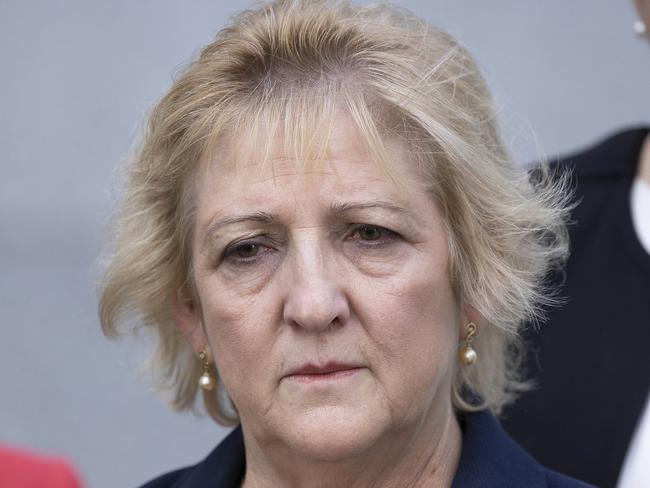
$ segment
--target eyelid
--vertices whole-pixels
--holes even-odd
[[[223,251],[222,256],[223,260],[230,257],[240,248],[247,245],[255,245],[271,249],[278,246],[279,242],[266,234],[258,234],[239,239],[228,244]],[[244,258],[240,258],[241,261]]]
[[[350,228],[353,230],[358,230],[364,228],[371,228],[380,230],[393,233],[397,233],[396,232],[387,227],[386,227],[382,225],[362,222],[358,222],[354,223],[350,223]]]

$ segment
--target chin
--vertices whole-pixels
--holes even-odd
[[[302,455],[314,461],[331,462],[339,462],[362,454],[376,444],[388,426],[387,421],[378,416],[365,411],[334,406],[316,408],[294,418],[291,423],[290,436],[287,440],[291,447]]]

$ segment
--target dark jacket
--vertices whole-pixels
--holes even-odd
[[[538,388],[525,394],[506,414],[503,423],[506,430],[538,461],[551,468],[604,487],[615,486],[636,426],[647,400],[650,386],[650,362],[648,358],[650,303],[650,256],[641,245],[635,232],[630,209],[630,189],[635,177],[642,145],[648,134],[648,127],[621,132],[578,154],[564,158],[555,164],[556,169],[571,171],[576,207],[572,213],[570,226],[571,252],[564,277],[555,278],[561,284],[560,295],[568,299],[564,306],[550,310],[547,323],[528,337],[529,347],[528,375],[536,381]]]
[[[464,415],[461,424],[463,431],[463,444],[461,457],[452,488],[586,488],[590,486],[547,469],[536,462],[506,434],[492,415],[486,412],[479,412]],[[171,472],[147,483],[141,488],[234,488],[239,486],[243,478],[245,467],[244,447],[241,429],[237,427],[203,461],[194,466]]]

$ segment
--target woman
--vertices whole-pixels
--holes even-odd
[[[539,305],[552,301],[539,284],[550,267],[566,255],[562,189],[542,180],[534,186],[510,159],[500,139],[487,89],[473,60],[455,40],[405,12],[386,6],[355,8],[340,2],[277,1],[238,16],[180,77],[153,112],[140,151],[130,166],[126,190],[117,220],[115,249],[105,279],[99,311],[106,334],[117,334],[119,325],[135,313],[159,338],[155,364],[163,385],[172,391],[175,408],[191,408],[200,384],[208,413],[220,424],[241,424],[203,463],[156,479],[146,486],[585,486],[539,466],[506,437],[490,413],[498,413],[524,386],[517,374],[517,329],[522,320],[536,315]]]

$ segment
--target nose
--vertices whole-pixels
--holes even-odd
[[[337,267],[335,257],[326,257],[321,249],[312,243],[292,253],[290,268],[283,309],[283,317],[286,324],[306,330],[316,332],[322,332],[331,325],[341,326],[348,322],[350,315],[349,303],[341,283],[341,274]]]

